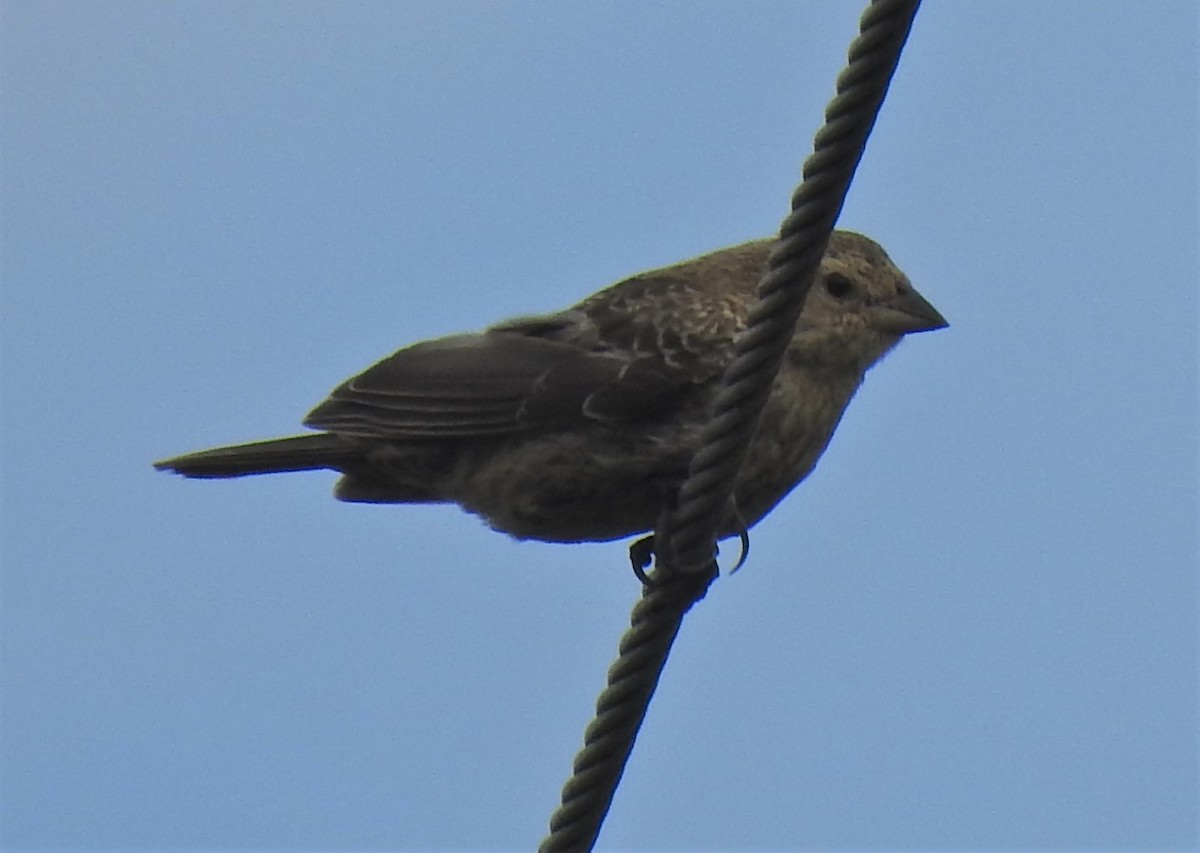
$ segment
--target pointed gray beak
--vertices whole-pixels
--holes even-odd
[[[948,323],[937,310],[914,289],[910,288],[905,292],[871,307],[873,325],[881,330],[898,335],[937,330],[947,327]]]

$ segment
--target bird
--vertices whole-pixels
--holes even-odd
[[[651,532],[684,480],[735,345],[758,295],[756,289],[776,240],[760,238],[626,278],[559,312],[506,320],[479,332],[423,341],[401,349],[340,385],[302,421],[314,433],[189,453],[157,462],[154,467],[192,478],[220,478],[326,469],[340,473],[334,495],[341,501],[394,504],[455,504],[516,539],[566,543],[610,541]],[[832,232],[739,474],[718,537],[742,536],[813,470],[867,371],[909,334],[945,328],[948,322],[915,288],[877,242],[857,232]]]

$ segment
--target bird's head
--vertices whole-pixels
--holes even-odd
[[[881,358],[906,334],[939,329],[948,325],[939,312],[915,290],[908,278],[891,260],[879,245],[863,235],[846,231],[835,231],[831,236],[824,256],[817,270],[789,349],[789,359],[836,368],[852,366],[863,372]]]

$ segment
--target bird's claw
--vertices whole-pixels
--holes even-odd
[[[629,552],[632,568],[635,575],[644,587],[653,587],[658,583],[650,578],[646,570],[653,562],[655,554],[654,547],[654,535],[649,535],[634,542],[630,547]]]
[[[749,555],[750,541],[748,532],[744,527],[739,530],[738,534],[740,543],[740,552],[738,560],[735,564],[729,571],[730,576],[735,573],[746,563]]]

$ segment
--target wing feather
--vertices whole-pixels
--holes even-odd
[[[557,428],[587,420],[630,420],[654,415],[691,384],[683,373],[645,358],[634,361],[613,353],[594,352],[565,343],[503,332],[490,332],[428,341],[403,349],[341,385],[305,418],[305,426],[342,434],[366,437],[422,439],[503,435],[532,430]]]
[[[628,422],[656,417],[667,411],[682,395],[719,375],[733,353],[733,338],[745,327],[747,310],[772,242],[752,242],[626,279],[561,312],[506,321],[481,334],[461,335],[420,343],[397,352],[341,385],[305,419],[306,426],[353,436],[410,439],[492,436],[564,428],[584,422]]]

